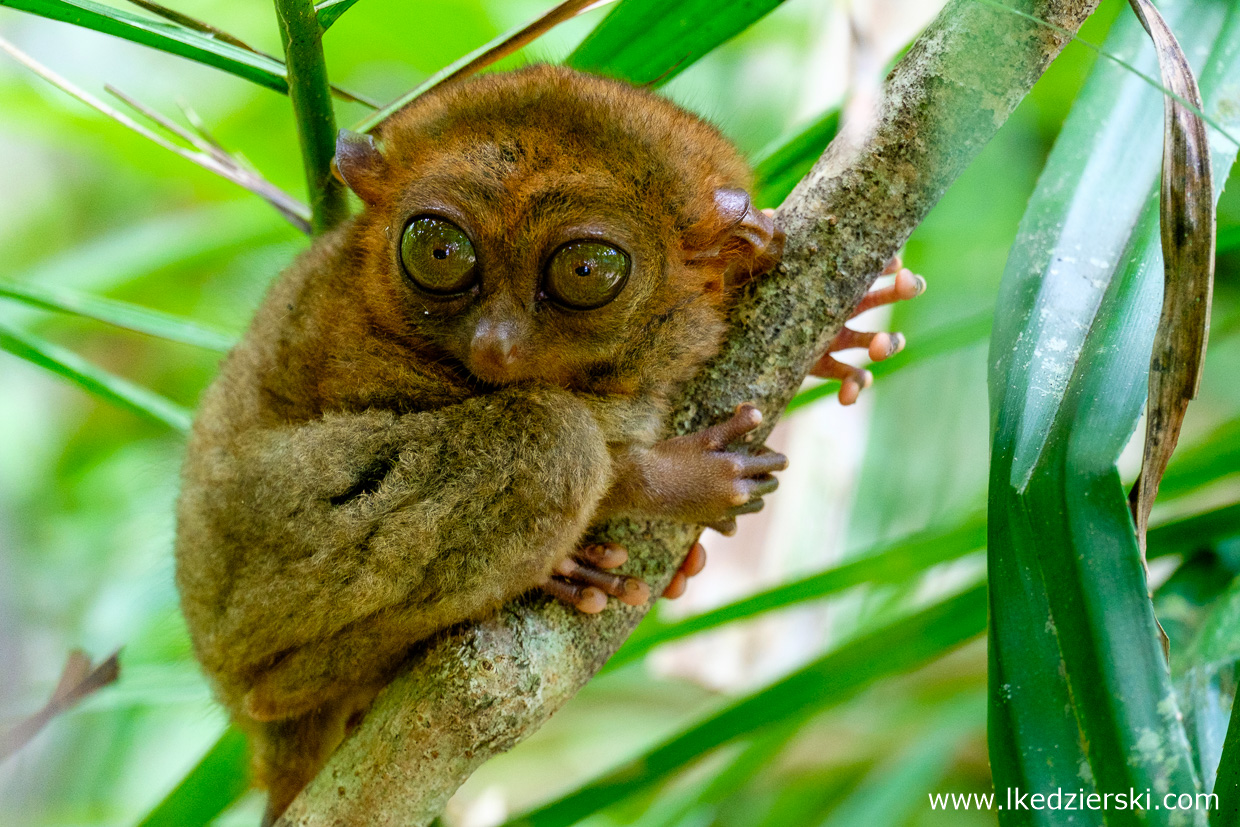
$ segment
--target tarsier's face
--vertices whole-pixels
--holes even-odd
[[[393,278],[419,331],[485,383],[502,384],[526,379],[566,383],[624,347],[626,325],[655,301],[669,264],[667,242],[660,243],[659,217],[625,213],[625,198],[601,172],[579,178],[554,167],[540,168],[546,162],[516,138],[472,142],[458,148],[440,147],[440,157],[401,193],[387,240]],[[496,158],[498,163],[480,167],[469,160],[484,156]]]
[[[347,182],[367,203],[369,272],[382,276],[375,306],[400,308],[382,322],[391,332],[415,334],[486,384],[533,380],[564,384],[610,373],[649,339],[643,332],[701,301],[720,305],[724,274],[690,242],[697,236],[708,246],[721,232],[716,190],[743,180],[747,172],[733,149],[707,125],[646,92],[548,67],[487,78],[420,102],[386,126],[378,144],[349,147],[336,159]]]

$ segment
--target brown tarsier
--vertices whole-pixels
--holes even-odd
[[[697,434],[662,440],[668,398],[720,345],[733,290],[776,264],[783,238],[746,194],[751,172],[717,130],[650,92],[545,65],[440,87],[386,121],[375,140],[343,132],[336,160],[338,175],[366,204],[362,213],[322,238],[281,276],[204,400],[190,442],[178,515],[177,580],[197,655],[235,721],[250,734],[258,779],[269,788],[269,823],[313,776],[415,644],[452,625],[484,615],[538,587],[586,612],[600,611],[609,595],[636,606],[649,600],[647,584],[609,571],[625,562],[624,549],[585,542],[590,525],[616,514],[668,518],[731,530],[738,515],[758,510],[787,459],[775,452],[728,450],[762,420],[756,408],[742,405],[731,419]],[[818,367],[859,389],[865,375],[827,357]],[[884,356],[902,343],[883,334],[850,334]],[[705,559],[696,546],[670,588],[677,592]]]

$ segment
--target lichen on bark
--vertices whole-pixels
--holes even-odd
[[[801,383],[813,361],[881,271],[950,184],[986,144],[1089,13],[1099,0],[1008,0],[1009,10],[989,0],[952,0],[926,30],[886,80],[871,128],[861,140],[835,142],[777,212],[776,223],[787,233],[784,260],[776,272],[753,283],[737,305],[724,349],[684,390],[670,422],[673,432],[688,433],[725,418],[741,401],[754,401],[767,416],[763,437]],[[453,631],[425,649],[379,697],[366,719],[280,820],[279,825],[354,827],[427,825],[441,812],[450,796],[481,763],[530,735],[594,675],[639,622],[645,610],[614,605],[600,616],[585,616],[547,600],[525,599],[505,608],[497,617]],[[630,571],[649,580],[656,594],[667,583],[699,529],[675,523],[619,521],[601,527],[601,536],[623,543],[631,553]]]

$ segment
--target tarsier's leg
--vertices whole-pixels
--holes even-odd
[[[874,377],[868,370],[854,367],[833,358],[833,353],[853,348],[867,348],[871,361],[882,361],[900,352],[906,343],[903,335],[884,332],[863,332],[844,327],[817,362],[810,373],[816,377],[840,380],[839,399],[841,404],[849,405],[855,402],[861,391],[872,383]],[[850,318],[854,318],[864,312],[879,306],[913,298],[924,292],[926,284],[924,279],[903,267],[900,258],[891,259],[882,275],[896,275],[895,282],[889,286],[872,290],[864,296]]]

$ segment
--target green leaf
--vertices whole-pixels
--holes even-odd
[[[101,369],[70,351],[0,323],[0,349],[26,360],[65,378],[98,397],[178,431],[188,432],[191,422],[191,412],[157,394]]]
[[[355,4],[358,0],[325,0],[314,7],[319,27],[325,32],[347,11]]]
[[[987,311],[921,335],[898,357],[865,366],[877,379],[947,353],[982,344],[991,330],[993,317],[991,312]],[[833,395],[839,387],[839,382],[834,380],[820,383],[799,392],[794,396],[785,410],[785,414],[791,413],[821,399]]]
[[[733,0],[724,4],[713,0],[622,0],[565,61],[570,66],[580,70],[622,78],[638,85],[663,85],[719,45],[734,37],[781,4],[782,0]]]
[[[284,66],[278,61],[218,40],[176,23],[144,17],[87,0],[0,0],[0,5],[101,32],[208,65],[281,93],[287,93],[288,89]]]
[[[841,703],[881,679],[915,669],[982,632],[985,624],[986,604],[984,587],[978,586],[855,639],[770,686],[741,699],[698,724],[566,796],[507,822],[505,827],[566,827],[643,789],[737,737],[760,733],[765,727]]]
[[[0,296],[43,309],[72,314],[163,339],[224,353],[236,343],[236,337],[183,318],[128,303],[95,296],[61,288],[51,288],[28,284],[0,281]]]
[[[201,827],[210,823],[249,789],[248,767],[248,749],[244,733],[230,726],[198,763],[174,789],[139,823],[138,827]]]
[[[437,72],[417,87],[370,115],[353,128],[358,132],[370,132],[387,118],[421,95],[440,84],[472,75],[518,50],[560,24],[585,12],[594,4],[593,0],[564,0],[527,24],[503,34],[455,61]]]
[[[991,403],[994,426],[990,487],[991,665],[991,757],[996,789],[1085,789],[1086,793],[1152,789],[1191,794],[1199,789],[1147,592],[1144,568],[1115,462],[1137,422],[1145,395],[1149,348],[1158,322],[1161,262],[1156,197],[1161,149],[1162,97],[1151,93],[1144,80],[1112,65],[1099,63],[1074,106],[1042,174],[1004,272],[991,347]],[[1234,120],[1237,109],[1218,93],[1240,77],[1240,13],[1224,4],[1198,0],[1175,5],[1175,28],[1191,54],[1211,55],[1201,81],[1209,113]],[[1107,51],[1118,54],[1146,54],[1145,66],[1153,63],[1138,22],[1126,17],[1115,26]],[[1110,811],[1106,824],[1171,824],[1171,810],[1143,813]],[[1006,811],[999,814],[1003,824],[1057,824],[1048,812]],[[1102,824],[1102,813],[1080,812],[1082,823]]]
[[[688,617],[675,623],[649,628],[644,624],[609,661],[606,668],[610,670],[637,660],[657,646],[730,623],[808,601],[821,599],[859,585],[869,583],[904,583],[935,565],[957,559],[984,547],[986,534],[985,516],[980,514],[960,525],[946,529],[934,529],[921,532],[879,549],[863,552],[852,562],[794,581],[786,583],[710,611]]]
[[[1233,703],[1232,710],[1224,742],[1223,750],[1218,769],[1214,792],[1218,797],[1218,808],[1210,813],[1210,827],[1240,827],[1240,704]]]

